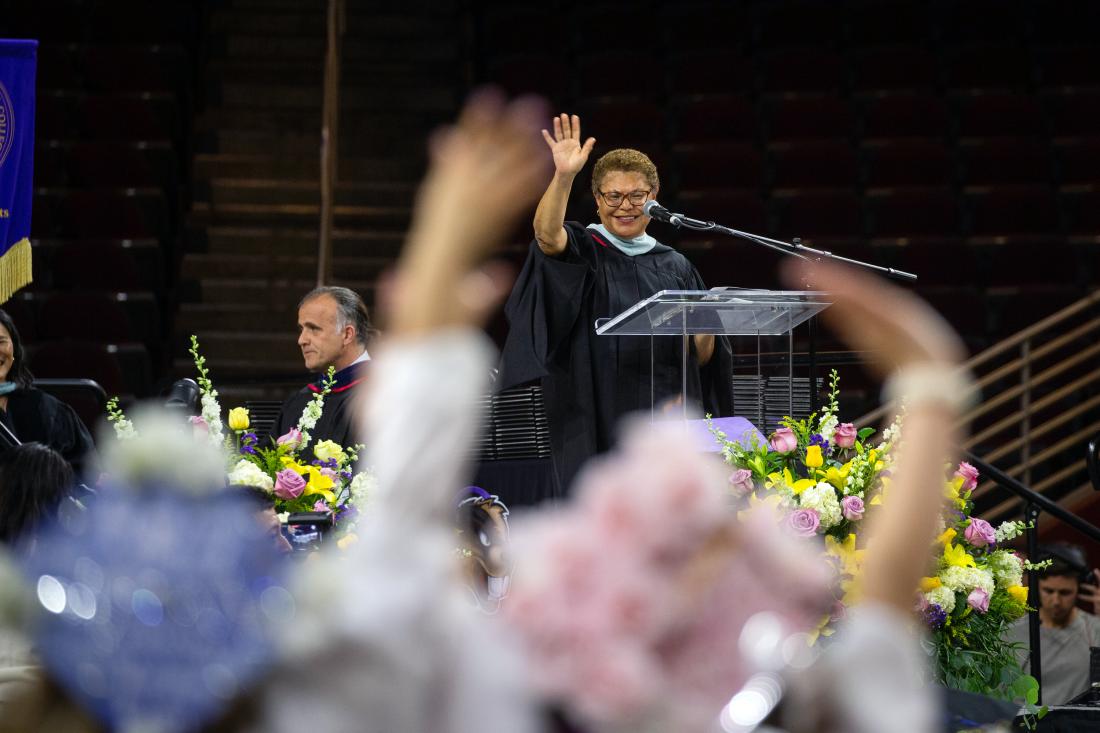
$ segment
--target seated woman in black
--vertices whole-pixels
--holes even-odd
[[[62,456],[52,449],[37,443],[27,443],[0,453],[0,542],[11,545],[32,541],[35,533],[41,523],[56,516],[60,504],[71,496],[74,484],[72,469]]]
[[[33,387],[33,378],[26,364],[25,351],[17,329],[11,317],[0,308],[0,421],[23,443],[36,442],[53,448],[65,458],[73,468],[77,476],[81,476],[86,461],[93,456],[94,446],[90,433],[70,406],[44,392]],[[0,446],[7,444],[0,440]]]
[[[655,165],[644,153],[631,149],[614,149],[597,160],[592,173],[591,189],[600,223],[586,226],[564,219],[574,178],[584,166],[595,143],[594,137],[581,144],[579,117],[562,114],[553,120],[553,133],[541,131],[553,155],[555,173],[538,206],[534,220],[535,240],[505,308],[511,330],[505,345],[497,390],[538,379],[542,382],[558,489],[566,492],[582,462],[614,445],[614,430],[621,415],[681,398],[682,344],[679,338],[597,336],[594,329],[595,319],[615,316],[660,290],[702,290],[706,287],[697,270],[683,255],[645,233],[651,218],[643,214],[644,203],[657,197],[660,183]],[[687,378],[689,404],[715,414],[728,414],[730,403],[728,345],[712,336],[692,336]]]

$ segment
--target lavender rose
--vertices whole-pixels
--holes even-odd
[[[797,448],[797,439],[792,430],[786,427],[781,427],[774,432],[770,438],[769,444],[772,451],[780,453],[789,453],[793,451]]]
[[[978,469],[966,462],[960,462],[959,466],[954,475],[962,477],[963,481],[962,490],[971,490],[976,487],[979,475]]]
[[[285,469],[277,472],[274,488],[274,493],[277,497],[288,500],[295,499],[299,497],[303,492],[306,486],[306,482],[304,478],[295,471],[291,469]]]
[[[787,522],[788,528],[791,529],[796,536],[810,537],[815,535],[820,525],[820,520],[818,512],[814,509],[799,509],[789,515]]]
[[[754,487],[752,479],[752,471],[740,468],[733,471],[729,478],[729,484],[736,495],[741,496],[751,491]]]
[[[968,605],[974,610],[983,614],[988,611],[990,595],[984,588],[975,588],[968,596],[967,601]]]
[[[965,531],[965,537],[968,542],[976,547],[985,547],[995,542],[996,537],[994,528],[987,521],[974,517],[970,517],[970,523]]]
[[[849,521],[857,521],[863,518],[865,508],[863,500],[857,496],[847,496],[841,502],[842,515]]]
[[[841,423],[835,428],[833,439],[835,445],[839,448],[850,448],[854,446],[857,436],[857,432],[853,423]]]

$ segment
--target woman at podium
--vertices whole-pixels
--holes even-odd
[[[580,117],[563,114],[553,119],[553,131],[541,131],[553,156],[555,172],[534,216],[534,241],[505,308],[510,329],[503,353],[498,389],[541,379],[548,419],[555,471],[560,489],[566,491],[584,460],[611,447],[616,425],[622,415],[681,399],[682,340],[673,337],[597,336],[594,325],[597,318],[612,317],[661,290],[705,290],[699,271],[682,255],[645,232],[651,218],[642,213],[645,202],[657,197],[659,186],[658,170],[648,156],[634,149],[615,149],[600,157],[592,171],[591,190],[599,222],[586,225],[564,219],[574,179],[585,165],[596,141],[591,137],[582,143]],[[691,336],[686,399],[696,407],[717,414],[728,414],[730,391],[728,387],[728,347],[711,336]]]

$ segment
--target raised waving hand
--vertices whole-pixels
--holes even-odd
[[[552,153],[556,172],[560,174],[575,176],[584,166],[596,142],[595,138],[590,137],[581,145],[581,125],[579,116],[562,113],[553,119],[553,136],[546,128],[541,131]]]

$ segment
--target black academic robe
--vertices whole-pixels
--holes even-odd
[[[85,477],[85,468],[91,468],[95,458],[95,447],[88,429],[69,405],[36,388],[19,388],[8,395],[7,411],[0,410],[0,418],[22,443],[37,442],[53,448],[71,464],[78,479]]]
[[[510,327],[496,386],[498,390],[539,379],[542,384],[559,491],[566,493],[582,462],[614,445],[616,424],[623,415],[639,410],[650,411],[654,396],[657,404],[681,394],[682,339],[674,337],[632,337],[600,336],[595,333],[595,319],[615,316],[636,303],[662,290],[706,290],[700,274],[682,254],[660,243],[644,255],[628,256],[603,239],[602,235],[574,222],[565,222],[568,243],[565,252],[555,258],[544,255],[534,241],[505,308]],[[727,342],[718,338],[714,356],[703,370],[696,361],[693,342],[688,363],[688,395],[694,406],[719,415],[729,413],[731,396],[728,384],[731,360]],[[653,391],[651,395],[651,344],[653,349]]]
[[[356,388],[364,379],[368,362],[360,362],[341,370],[334,375],[335,383],[331,391],[325,398],[322,413],[311,433],[311,444],[299,456],[307,462],[313,460],[312,447],[322,440],[330,440],[345,448],[361,442],[357,423],[354,413],[354,399]],[[296,426],[306,406],[322,388],[323,376],[315,382],[308,384],[284,402],[274,425],[271,437],[277,438]]]

